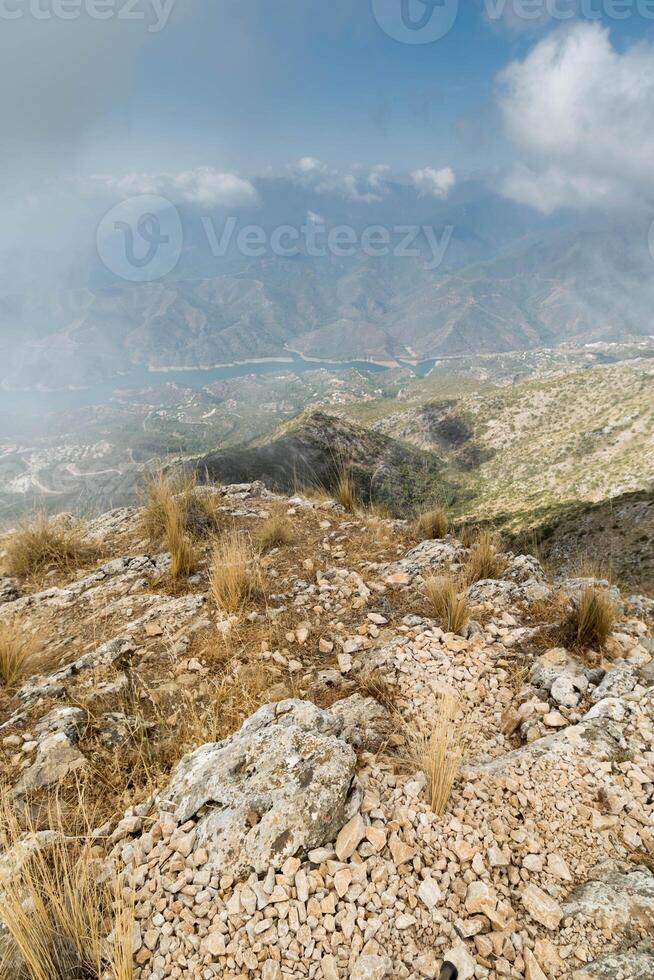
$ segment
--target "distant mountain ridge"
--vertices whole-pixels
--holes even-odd
[[[34,288],[15,293],[0,288],[0,333],[10,354],[2,369],[2,380],[13,385],[82,385],[112,378],[135,366],[196,367],[281,355],[289,349],[310,357],[341,360],[368,358],[389,361],[399,358],[428,358],[534,349],[567,341],[625,340],[654,333],[654,263],[647,246],[647,229],[641,221],[565,218],[554,224],[475,185],[461,187],[449,202],[427,200],[396,184],[378,205],[361,205],[300,188],[287,181],[260,182],[261,209],[249,209],[240,216],[241,224],[258,223],[269,231],[281,221],[306,222],[306,211],[319,208],[328,228],[346,219],[358,231],[377,222],[390,229],[413,221],[433,227],[437,235],[453,229],[441,267],[431,269],[425,239],[422,257],[369,257],[359,252],[351,258],[267,255],[257,260],[243,258],[233,247],[220,261],[210,255],[201,231],[200,211],[187,208],[183,216],[189,239],[176,273],[156,283],[134,284],[111,280],[96,258],[78,275],[79,287],[52,293]],[[211,216],[219,228],[227,213],[218,211]]]

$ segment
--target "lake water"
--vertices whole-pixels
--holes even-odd
[[[351,369],[378,374],[385,373],[389,368],[369,361],[332,362],[307,360],[295,354],[282,361],[248,362],[236,365],[204,369],[173,370],[162,372],[149,371],[147,367],[138,367],[126,374],[89,388],[76,390],[62,389],[51,391],[21,391],[0,389],[0,412],[11,415],[19,414],[24,418],[52,412],[80,409],[109,403],[117,390],[132,389],[141,389],[174,382],[199,389],[215,381],[251,375],[277,374],[284,371],[299,373],[320,369],[341,372]],[[422,377],[427,374],[435,362],[431,360],[410,366]]]

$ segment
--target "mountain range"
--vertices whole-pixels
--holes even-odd
[[[225,209],[206,210],[191,204],[179,208],[184,228],[184,250],[175,271],[157,282],[134,284],[111,277],[92,248],[67,272],[65,289],[50,290],[38,279],[44,256],[36,257],[31,280],[22,262],[20,276],[0,275],[0,331],[9,354],[0,370],[2,381],[8,386],[87,386],[116,377],[134,368],[197,367],[282,356],[290,350],[315,359],[419,360],[549,347],[565,342],[616,341],[653,334],[654,262],[648,250],[646,221],[636,218],[583,218],[571,215],[549,219],[501,198],[478,181],[460,185],[446,202],[422,196],[408,187],[390,183],[378,202],[353,202],[285,180],[257,181],[258,205],[238,211],[237,226],[259,225],[268,237],[280,223],[299,227],[319,220],[326,231],[346,223],[358,236],[371,225],[387,228],[396,253],[401,236],[397,228],[414,225],[432,229],[434,241],[447,245],[440,265],[434,268],[434,252],[423,232],[419,237],[420,255],[371,257],[358,251],[352,257],[266,254],[256,260],[240,254],[234,240],[224,256],[213,256],[206,235],[207,221],[220,232],[230,215]],[[16,257],[3,256],[5,270],[16,267]]]

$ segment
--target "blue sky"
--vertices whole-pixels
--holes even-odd
[[[145,39],[135,66],[134,82],[117,103],[101,136],[88,147],[87,164],[119,166],[121,154],[126,165],[151,169],[163,155],[169,167],[208,164],[255,174],[310,154],[338,166],[383,162],[400,169],[449,165],[474,171],[504,163],[508,154],[493,100],[497,72],[532,48],[546,32],[569,24],[548,18],[541,26],[509,16],[510,2],[502,19],[490,21],[493,2],[470,0],[460,3],[456,22],[445,37],[431,44],[408,45],[389,38],[376,22],[370,0],[219,0],[176,7],[166,29]],[[617,49],[652,34],[653,22],[635,14],[622,22],[603,15]],[[411,0],[418,12],[423,0]]]
[[[109,0],[108,20],[92,16],[94,0],[65,0],[79,7],[76,19],[47,16],[62,0],[0,0],[0,123],[4,137],[0,166],[0,248],[24,238],[73,235],[78,211],[101,211],[130,193],[164,193],[170,198],[224,206],[251,202],[254,192],[248,181],[259,175],[279,175],[360,200],[382,196],[384,178],[412,182],[420,195],[444,198],[467,177],[482,175],[496,192],[549,214],[563,208],[654,207],[654,0],[459,0],[441,0],[458,12],[448,33],[431,44],[405,44],[384,32],[379,19],[398,16],[403,1],[416,21],[434,0],[134,0],[129,21],[121,15],[126,0]],[[542,11],[537,22],[520,15],[535,3]],[[34,4],[47,15],[36,18]]]

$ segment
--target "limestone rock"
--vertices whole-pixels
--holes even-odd
[[[350,974],[351,980],[383,980],[388,977],[392,977],[392,962],[388,956],[363,955],[358,958]]]
[[[37,723],[34,730],[37,737],[56,733],[63,732],[70,741],[76,743],[82,736],[88,722],[87,715],[82,709],[70,706],[66,706],[53,709]]]
[[[56,732],[42,740],[39,744],[34,762],[22,775],[11,792],[14,797],[22,796],[28,793],[60,783],[71,773],[84,767],[88,764],[86,758],[71,742],[63,732]]]
[[[418,896],[423,903],[431,910],[437,906],[442,899],[441,893],[439,888],[435,881],[430,878],[426,878],[421,883],[418,889]]]
[[[243,875],[253,869],[259,873],[281,866],[287,858],[330,842],[358,808],[358,792],[352,790],[356,761],[354,750],[335,734],[341,729],[339,719],[309,703],[290,700],[262,707],[232,736],[222,742],[205,745],[185,757],[176,768],[164,796],[168,808],[173,809],[178,824],[198,815],[196,845],[208,850],[208,869],[218,869],[221,874]]]
[[[654,955],[647,952],[628,951],[622,952],[607,953],[592,963],[585,966],[572,974],[572,980],[613,980],[620,976],[628,980],[650,980],[654,975]]]
[[[524,949],[525,971],[525,980],[547,980],[547,978],[540,966],[534,955],[529,949]]]
[[[465,945],[461,944],[447,951],[444,958],[444,963],[450,963],[455,966],[458,972],[457,980],[470,980],[474,977],[476,968],[476,962]]]
[[[335,849],[337,857],[340,861],[346,861],[354,852],[365,836],[365,825],[361,814],[357,813],[350,819],[340,831],[336,839],[335,845]]]
[[[355,694],[350,697],[334,704],[331,708],[331,712],[343,722],[343,729],[339,736],[358,749],[363,749],[373,752],[378,751],[390,733],[391,726],[388,711],[374,698],[364,697],[360,694]]]
[[[530,884],[524,890],[521,897],[523,905],[534,920],[551,930],[557,929],[563,916],[561,908],[557,902],[536,885]]]
[[[610,862],[597,869],[590,880],[577,887],[567,898],[562,907],[564,915],[576,916],[581,914],[593,917],[609,935],[630,925],[639,926],[649,934],[654,936],[654,876],[644,868]]]
[[[637,667],[624,661],[618,661],[612,670],[608,671],[602,682],[596,687],[591,696],[592,703],[596,703],[607,697],[615,697],[620,698],[632,692],[638,683],[639,675]]]

